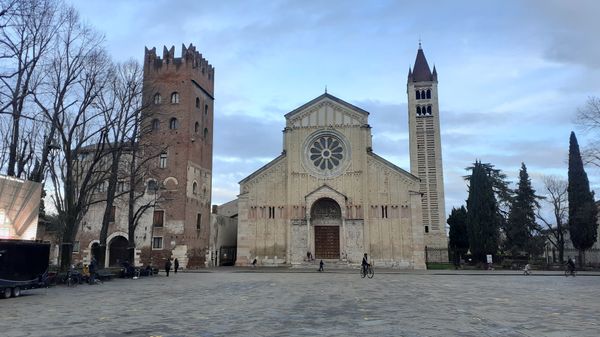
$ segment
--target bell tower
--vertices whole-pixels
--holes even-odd
[[[407,84],[410,157],[411,173],[420,178],[420,191],[422,195],[422,223],[426,247],[436,249],[439,253],[429,255],[429,260],[436,259],[447,261],[447,238],[445,230],[445,207],[440,123],[438,99],[438,81],[436,67],[431,71],[420,43],[413,68],[409,70]]]

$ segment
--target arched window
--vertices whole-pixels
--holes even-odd
[[[421,93],[421,99],[425,99],[426,95],[425,90],[422,90]]]
[[[420,116],[421,114],[421,107],[419,106],[417,106],[416,110],[417,116]]]
[[[154,104],[160,104],[161,102],[161,95],[158,93],[157,92],[154,96]]]
[[[158,189],[158,185],[156,180],[154,179],[149,179],[147,183],[147,188],[149,192],[156,192]]]
[[[195,125],[195,133],[198,133],[199,132],[199,128],[200,126],[198,122],[196,122]]]
[[[204,115],[206,116],[208,112],[208,104],[205,104],[204,109]]]
[[[171,118],[169,124],[169,128],[172,129],[178,129],[178,120],[175,118]]]
[[[208,135],[208,129],[206,128],[204,128],[204,134],[203,132],[204,139],[207,139]]]
[[[429,88],[426,92],[426,97],[427,99],[431,99],[431,91]]]
[[[196,99],[195,104],[196,108],[200,108],[200,100],[197,96]]]
[[[430,105],[428,106],[427,107],[427,114],[429,115],[433,114],[432,113],[431,105]]]
[[[197,190],[198,186],[197,182],[194,181],[193,183],[192,190],[193,194],[196,195],[198,191]]]
[[[151,127],[152,131],[160,130],[159,129],[160,125],[160,121],[158,119],[154,119],[153,118]]]
[[[416,90],[416,99],[419,100],[421,99],[420,92],[419,90]]]
[[[176,104],[178,104],[180,102],[179,93],[177,92],[173,92],[171,95],[171,103]]]

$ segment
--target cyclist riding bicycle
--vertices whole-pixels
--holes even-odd
[[[570,274],[573,275],[575,274],[575,264],[574,260],[570,257],[569,256],[567,263],[567,267]]]
[[[368,258],[367,253],[364,253],[364,254],[361,265],[362,266],[363,274],[367,275],[367,268],[371,265],[368,262]]]

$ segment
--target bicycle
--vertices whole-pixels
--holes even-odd
[[[361,278],[365,278],[365,276],[369,278],[369,279],[373,278],[374,274],[374,271],[371,265],[369,263],[369,266],[368,264],[365,272],[365,268],[361,266],[360,271]]]
[[[66,275],[63,281],[68,287],[72,287],[75,286],[80,283],[79,281],[79,277],[69,270]]]
[[[567,267],[565,270],[565,277],[571,276],[575,277],[576,275],[576,271],[575,269],[571,269]]]

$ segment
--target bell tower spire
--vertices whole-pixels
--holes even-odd
[[[437,71],[435,66],[432,73],[419,40],[419,46],[412,71],[409,70],[409,74],[407,82],[409,133],[411,173],[420,178],[420,191],[422,195],[421,205],[422,211],[422,223],[426,248],[438,248],[445,252],[447,248],[447,239],[445,229],[445,207],[440,123],[439,112]]]

